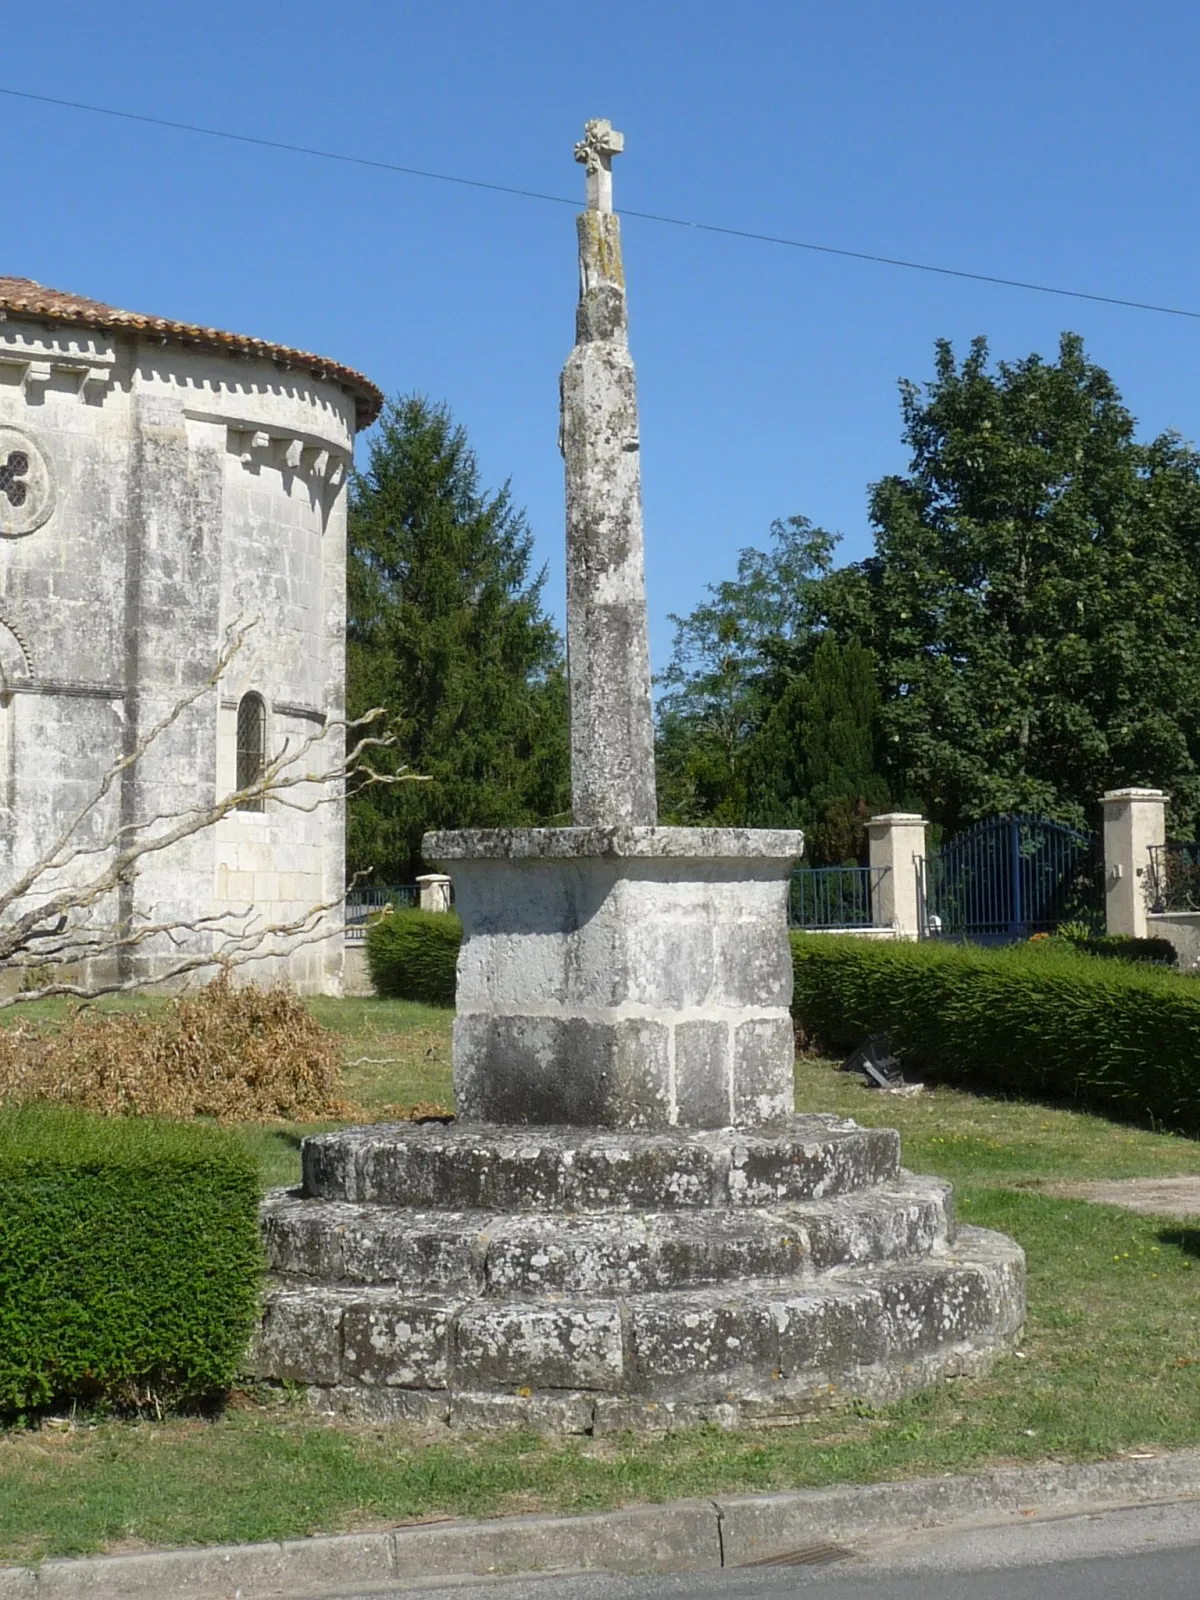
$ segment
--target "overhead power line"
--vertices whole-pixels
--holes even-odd
[[[1200,311],[1135,300],[867,252],[664,214],[620,208],[620,215],[665,225],[935,275],[1200,321]],[[288,153],[549,203],[578,207],[579,199],[257,136],[0,86],[0,94],[19,99]]]

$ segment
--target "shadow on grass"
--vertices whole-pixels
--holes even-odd
[[[1158,1242],[1179,1248],[1183,1254],[1195,1258],[1200,1258],[1200,1229],[1187,1227],[1162,1230],[1157,1234]]]

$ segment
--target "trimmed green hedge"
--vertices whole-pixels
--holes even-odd
[[[828,1048],[845,1051],[873,1032],[884,1031],[905,1063],[942,1081],[968,1083],[1032,1098],[1067,1099],[1189,1133],[1200,1133],[1200,981],[1145,966],[1083,959],[1078,954],[1043,948],[990,951],[967,946],[871,941],[849,937],[793,934],[794,1014],[807,1033]]]
[[[258,1230],[258,1175],[253,1159],[235,1138],[212,1126],[117,1117],[102,1118],[45,1104],[0,1109],[0,1413],[20,1413],[72,1398],[119,1403],[191,1403],[226,1388],[238,1370],[256,1318],[261,1263]]]
[[[462,922],[456,914],[404,910],[376,918],[367,926],[366,953],[369,974],[376,993],[384,997],[411,1000],[439,1006],[454,1006],[455,1000],[457,958],[462,936]]]
[[[918,944],[796,932],[792,937],[795,990],[792,1012],[810,1036],[832,1051],[849,1051],[871,1033],[885,1031],[906,1064],[933,1077],[1033,1098],[1065,1099],[1191,1133],[1200,1133],[1200,981],[1163,970],[1159,940],[1091,940],[1095,953],[1122,957],[1116,960],[1089,959],[1079,946],[1056,940],[998,950],[933,942]],[[401,911],[373,922],[367,931],[367,956],[372,982],[380,995],[452,1007],[462,922],[452,914]]]

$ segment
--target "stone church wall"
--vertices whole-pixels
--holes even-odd
[[[0,870],[6,883],[39,857],[118,755],[212,671],[227,628],[242,620],[255,622],[218,691],[204,696],[143,756],[91,823],[92,838],[104,838],[116,820],[172,812],[235,788],[237,706],[253,690],[266,705],[266,754],[311,736],[343,713],[346,481],[355,430],[355,398],[338,382],[271,359],[207,350],[124,330],[92,331],[9,314],[0,324],[0,472],[14,453],[27,491],[15,506],[0,487]],[[267,924],[294,921],[316,904],[341,900],[345,822],[340,802],[306,814],[268,798],[262,811],[241,811],[144,863],[121,909],[166,924],[250,909]],[[307,990],[337,991],[341,972],[340,910],[326,919],[329,937],[258,964],[255,976],[283,971]],[[211,933],[196,932],[190,947],[211,949]]]

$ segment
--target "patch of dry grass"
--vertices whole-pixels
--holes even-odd
[[[147,996],[83,1005],[56,1000],[0,1014],[0,1101],[46,1100],[111,1115],[197,1116],[260,1127],[265,1137],[282,1124],[336,1123],[444,1115],[451,1096],[449,1020],[443,1012],[402,1003],[301,998],[285,984],[266,988],[219,979],[198,992],[171,998]]]
[[[50,1101],[108,1115],[155,1115],[216,1118],[222,1121],[304,1120],[348,1117],[353,1109],[341,1091],[342,1052],[337,1037],[320,1024],[290,988],[234,985],[223,976],[196,993],[180,996],[147,1014],[75,1008],[58,1025],[13,1025],[0,1032],[0,1101]]]

